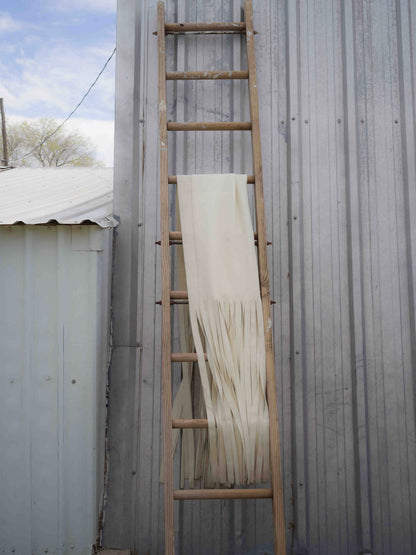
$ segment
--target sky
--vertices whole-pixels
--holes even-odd
[[[10,123],[43,117],[54,118],[59,122],[63,121],[80,101],[101,70],[114,49],[116,41],[116,0],[0,0],[0,95],[4,100],[6,119]],[[77,111],[65,125],[64,129],[77,130],[90,139],[96,147],[96,157],[107,166],[113,166],[114,102],[115,55],[92,90]]]

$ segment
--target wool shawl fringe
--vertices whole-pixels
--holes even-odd
[[[269,420],[265,392],[265,375],[262,371],[265,364],[262,308],[257,298],[249,301],[243,300],[217,300],[201,302],[199,306],[191,316],[192,329],[198,328],[205,341],[208,363],[205,361],[202,346],[198,338],[195,342],[208,422],[208,434],[209,464],[205,474],[206,484],[249,484],[268,480],[269,474]]]
[[[204,406],[197,404],[195,412],[205,414],[208,421],[208,430],[195,431],[196,445],[190,437],[185,439],[187,462],[183,461],[186,476],[192,488],[193,478],[202,477],[206,486],[248,484],[269,480],[269,420],[266,394],[265,343],[257,264],[247,192],[246,175],[222,175],[178,176],[178,197],[183,245],[178,254],[178,282],[182,283],[185,276],[189,300],[189,319],[193,339],[189,339],[189,325],[180,317],[180,342],[183,347],[194,345],[197,354],[200,384]],[[182,366],[183,380],[174,404],[174,412],[188,416],[192,402],[187,397],[190,391],[191,367]]]

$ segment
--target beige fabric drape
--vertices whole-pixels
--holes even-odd
[[[222,174],[208,175],[178,176],[178,195],[182,233],[186,280],[189,298],[189,315],[196,351],[208,425],[208,463],[205,467],[205,485],[222,484],[248,484],[269,479],[269,422],[265,391],[266,383],[264,334],[256,255],[247,194],[247,179],[245,175]],[[184,373],[186,386],[182,389],[188,391],[188,373]],[[204,358],[204,345],[207,353],[208,363]],[[189,403],[181,401],[182,405],[189,407]]]

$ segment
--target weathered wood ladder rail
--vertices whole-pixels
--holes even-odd
[[[174,555],[174,500],[207,499],[272,498],[275,554],[286,555],[280,449],[272,335],[270,315],[270,299],[263,185],[254,38],[251,0],[245,2],[245,21],[233,23],[165,23],[164,2],[158,2],[158,20],[159,100],[160,166],[161,210],[162,319],[162,376],[164,495],[165,539],[165,554]],[[172,428],[207,428],[207,420],[172,420],[171,362],[196,361],[196,353],[171,353],[171,298],[187,299],[186,292],[172,292],[170,281],[170,245],[181,241],[181,235],[177,232],[169,230],[169,199],[168,184],[177,182],[176,176],[168,176],[168,131],[180,131],[184,130],[251,130],[254,176],[248,176],[248,183],[254,183],[257,227],[257,235],[260,288],[264,321],[266,354],[267,396],[270,419],[270,430],[271,488],[174,490],[173,481],[173,461]],[[167,122],[166,91],[166,80],[182,79],[248,79],[250,112],[250,122],[191,122],[187,123]],[[182,34],[189,33],[232,33],[245,34],[246,40],[248,71],[216,71],[166,72],[165,34]]]

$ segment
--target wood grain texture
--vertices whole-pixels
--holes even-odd
[[[168,179],[169,184],[177,184],[177,176],[175,175],[170,175],[169,174]],[[247,178],[247,183],[250,184],[254,184],[254,175],[248,175]]]
[[[242,489],[231,488],[233,489],[214,489],[174,490],[174,496],[175,500],[213,499],[257,499],[272,498],[272,488]]]
[[[177,290],[172,290],[170,296],[171,300],[176,300],[187,301],[188,299],[188,293],[187,291]],[[270,301],[271,304],[273,304],[273,301]]]
[[[180,231],[170,231],[169,235],[169,239],[172,241],[182,241],[182,235]],[[254,232],[254,240],[257,241],[258,239],[257,232]]]
[[[259,274],[265,334],[267,398],[268,402],[270,423],[270,456],[271,478],[273,494],[273,521],[275,551],[276,555],[286,555],[283,495],[283,487],[281,473],[281,461],[276,388],[274,364],[272,325],[270,314],[270,293],[267,252],[262,166],[259,115],[255,53],[252,6],[252,1],[246,0],[245,6],[247,61],[249,76],[249,96],[250,114],[252,126],[252,153],[255,181],[255,197],[258,243]]]
[[[168,131],[224,131],[247,130],[251,130],[251,122],[168,122],[167,127]]]
[[[158,56],[159,60],[158,73],[159,98],[160,178],[161,212],[161,264],[162,286],[162,391],[163,425],[164,503],[165,531],[165,554],[174,555],[175,551],[174,538],[173,470],[172,426],[171,357],[170,272],[169,224],[168,158],[167,150],[168,146],[167,121],[166,82],[166,57],[164,29],[165,25],[164,2],[158,2],[157,8],[158,24]]]
[[[245,22],[228,22],[196,23],[190,22],[188,23],[167,23],[165,26],[165,34],[192,32],[226,32],[245,33]]]
[[[172,290],[170,293],[170,298],[173,299],[188,299],[188,295],[187,291],[177,290]]]
[[[217,71],[184,71],[166,72],[166,80],[197,80],[238,79],[248,79],[248,71],[227,71],[219,70]]]
[[[174,362],[196,362],[198,361],[197,354],[195,353],[172,353],[171,356],[171,361]],[[205,360],[208,360],[206,353],[205,356]]]
[[[205,419],[177,419],[172,421],[172,428],[187,429],[204,429],[208,428],[208,421]]]

